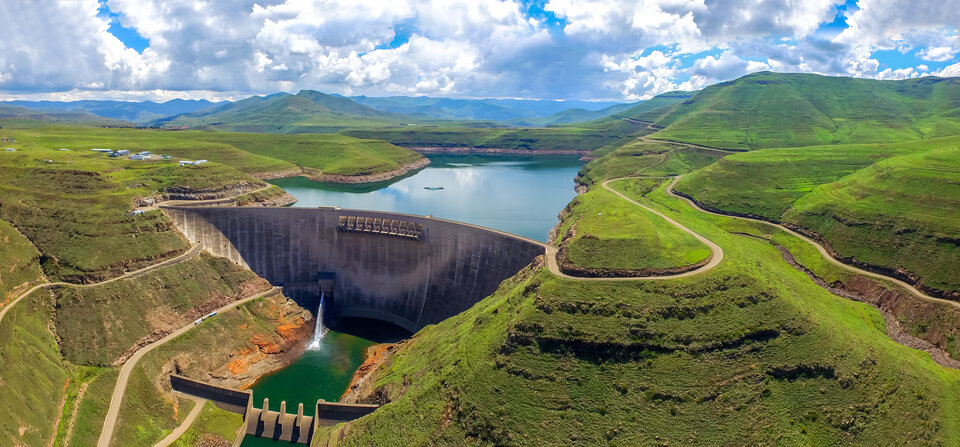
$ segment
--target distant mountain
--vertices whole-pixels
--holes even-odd
[[[960,134],[960,78],[925,77],[898,81],[887,81],[802,74],[761,72],[707,87],[686,99],[661,108],[640,110],[631,117],[665,127],[653,136],[723,148],[748,149],[846,143],[877,143],[893,141],[906,141]],[[617,115],[631,114],[630,110]]]
[[[191,100],[176,99],[160,103],[149,101],[138,102],[126,101],[108,101],[90,100],[65,102],[53,101],[9,101],[2,104],[25,107],[42,112],[67,111],[88,112],[101,117],[110,118],[140,124],[168,116],[192,112],[216,106],[223,103],[215,103],[205,100]]]
[[[53,109],[42,110],[37,110],[25,107],[0,103],[0,119],[20,119],[50,122],[81,123],[118,125],[131,125],[128,122],[110,118],[106,118],[81,110],[69,110],[65,111]]]
[[[548,126],[591,121],[613,115],[635,107],[638,103],[630,103],[626,104],[617,104],[598,110],[590,110],[578,108],[567,109],[549,116],[540,118],[527,118],[510,120],[505,122],[507,124],[522,126]]]
[[[153,121],[151,124],[237,131],[275,133],[300,133],[309,132],[322,133],[335,132],[347,127],[365,127],[391,125],[401,125],[413,118],[398,114],[379,111],[357,103],[345,97],[328,95],[320,92],[309,90],[303,90],[295,95],[281,93],[265,96],[254,96],[246,99],[191,113],[182,114]]]
[[[454,99],[444,98],[395,96],[391,97],[376,97],[356,96],[349,98],[358,103],[385,112],[402,114],[423,119],[440,120],[467,120],[518,121],[526,119],[531,123],[537,123],[537,119],[544,118],[572,109],[579,109],[590,113],[621,104],[614,102],[536,100],[492,99]],[[600,116],[591,115],[589,119],[594,119]]]

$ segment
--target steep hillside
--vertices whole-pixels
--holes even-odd
[[[732,213],[750,215],[794,225],[804,231],[823,237],[840,258],[899,276],[934,293],[955,297],[960,296],[960,282],[955,273],[960,256],[956,235],[960,233],[960,192],[957,188],[960,171],[960,137],[949,137],[901,144],[820,146],[791,149],[769,149],[731,155],[717,163],[683,178],[677,189],[709,207]]]
[[[845,143],[873,143],[916,140],[960,133],[960,79],[927,77],[917,79],[894,81],[828,77],[808,74],[785,74],[761,72],[705,88],[687,100],[643,115],[665,129],[657,133],[657,137],[724,148],[751,149]]]

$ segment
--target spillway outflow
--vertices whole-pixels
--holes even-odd
[[[323,324],[323,314],[324,294],[322,291],[321,294],[320,303],[317,311],[316,318],[315,329],[312,340],[308,346],[308,350],[319,350],[321,347],[321,343],[323,338],[328,331],[328,330]]]

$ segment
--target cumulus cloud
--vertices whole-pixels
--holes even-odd
[[[119,0],[37,1],[16,0],[0,3],[0,23],[5,24],[5,36],[0,42],[0,96],[9,97],[43,93],[77,97],[108,91],[117,98],[144,95],[166,98],[187,93],[220,98],[307,88],[347,94],[422,94],[447,96],[609,99],[640,99],[678,88],[693,89],[762,69],[891,79],[954,73],[960,45],[955,24],[960,23],[960,0],[917,0],[907,5],[895,0],[859,0],[856,10],[846,14],[847,28],[839,32],[822,26],[833,21],[843,0],[548,0],[538,5],[556,22],[528,14],[529,3],[512,0]],[[142,53],[131,50],[109,32],[109,21],[97,15],[101,5],[109,6],[123,26],[135,30],[151,43]],[[876,51],[891,49],[916,56],[913,63],[890,66]]]

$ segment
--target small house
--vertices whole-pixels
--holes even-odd
[[[5,151],[8,152],[14,152],[17,150],[14,148],[6,148]]]
[[[110,149],[99,148],[95,148],[90,150],[102,153],[110,153],[114,151]]]
[[[118,150],[113,153],[119,154],[117,155],[120,156],[124,156],[129,154],[131,152],[128,150]]]
[[[198,160],[193,163],[196,165],[198,165],[203,164],[208,162],[207,160],[203,159],[202,160]]]
[[[135,210],[129,213],[128,212],[128,216],[134,216],[141,215],[145,213],[145,210]]]
[[[70,149],[64,148],[60,148],[59,151],[70,151]]]

